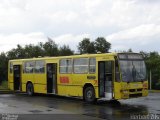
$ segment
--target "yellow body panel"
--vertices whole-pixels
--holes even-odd
[[[23,84],[22,82],[22,92],[26,92],[26,84]]]
[[[80,97],[84,94],[82,92],[84,91],[81,89],[84,89],[80,86],[76,86],[62,85],[58,85],[58,95],[67,96],[80,96]]]
[[[34,84],[34,92],[37,93],[47,93],[46,89],[46,85],[44,84]]]
[[[33,74],[23,74],[22,77],[22,83],[25,84],[29,81],[32,81],[32,83],[35,83],[35,78]]]
[[[148,81],[144,81],[143,83],[141,82],[134,82],[130,83],[124,82],[114,82],[114,89],[115,99],[127,99],[131,97],[129,96],[135,95],[135,96],[139,94],[142,94],[142,97],[148,96]],[[138,95],[137,97],[139,97]]]
[[[13,85],[13,83],[11,81],[8,85],[8,87],[10,90],[14,90]]]
[[[46,78],[46,74],[35,74],[34,76],[34,80],[35,92],[40,93],[46,93],[46,85],[47,83]]]
[[[121,87],[121,82],[114,82],[114,98],[117,99],[121,99],[121,91],[120,93]]]
[[[59,95],[74,96],[83,96],[83,89],[84,85],[88,83],[88,84],[92,84],[94,87],[98,86],[98,79],[90,80],[87,79],[87,76],[92,76],[94,75],[82,74],[59,74],[58,77],[58,93]],[[67,77],[69,79],[69,83],[60,83],[60,77]],[[95,89],[95,93],[98,99],[98,89],[99,88]]]

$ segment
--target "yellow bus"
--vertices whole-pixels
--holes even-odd
[[[10,60],[8,64],[8,86],[11,90],[25,92],[31,96],[35,93],[54,94],[62,96],[67,96],[78,97],[82,98],[87,102],[93,102],[98,99],[110,100],[114,100],[127,99],[138,97],[143,97],[148,95],[148,83],[146,75],[146,68],[145,63],[141,54],[137,53],[105,53],[101,54],[89,54],[68,56],[52,57],[42,57],[26,59],[20,59]]]

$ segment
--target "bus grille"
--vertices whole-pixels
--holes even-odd
[[[142,97],[142,93],[138,93],[136,94],[130,94],[129,97],[131,98],[138,97]]]
[[[142,89],[141,87],[141,89],[137,89],[138,92],[143,90]]]
[[[135,92],[135,89],[131,89],[128,91],[132,92]]]
[[[138,88],[140,89],[129,89],[129,92],[142,92],[142,88]]]

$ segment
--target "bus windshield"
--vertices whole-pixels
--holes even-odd
[[[119,58],[119,64],[121,72],[122,77],[122,81],[127,82],[136,82],[145,81],[146,79],[146,68],[145,63],[141,54],[129,53],[123,54],[121,52],[118,56]]]
[[[122,76],[122,81],[127,82],[138,82],[146,80],[146,69],[145,64],[143,60],[119,60],[120,67]]]

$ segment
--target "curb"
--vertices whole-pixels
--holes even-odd
[[[160,90],[149,90],[149,92],[156,93],[160,93]]]

